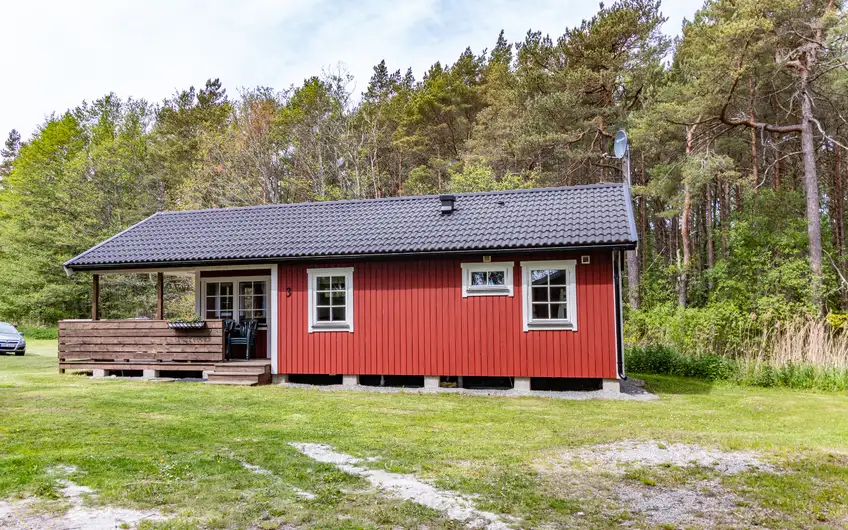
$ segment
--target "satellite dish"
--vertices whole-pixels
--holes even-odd
[[[627,152],[628,148],[628,141],[627,136],[624,130],[620,130],[615,134],[614,145],[614,150],[615,158],[620,159],[624,157]]]

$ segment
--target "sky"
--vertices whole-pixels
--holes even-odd
[[[418,80],[433,62],[452,63],[468,45],[476,53],[493,46],[502,28],[509,42],[521,41],[530,28],[555,37],[589,17],[598,9],[598,1],[562,0],[256,0],[224,1],[160,0],[130,1],[118,0],[40,1],[0,0],[0,30],[6,50],[0,82],[0,135],[3,142],[12,128],[18,129],[26,140],[51,113],[59,113],[112,92],[120,96],[157,102],[191,86],[202,87],[208,78],[220,78],[229,95],[236,96],[242,87],[268,86],[280,90],[302,83],[304,79],[342,65],[355,77],[354,94],[363,92],[375,65],[384,58],[390,71],[411,67]],[[678,35],[684,17],[691,19],[704,0],[664,0],[662,11],[669,19],[663,30],[670,35]]]

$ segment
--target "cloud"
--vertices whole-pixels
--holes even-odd
[[[597,3],[574,0],[471,0],[460,2],[445,0],[327,0],[165,1],[129,2],[98,0],[84,2],[44,1],[13,2],[4,0],[0,11],[0,31],[5,43],[14,43],[11,53],[3,55],[3,80],[0,84],[0,136],[17,127],[26,138],[50,113],[60,113],[112,91],[122,96],[158,101],[192,85],[201,87],[207,78],[219,77],[233,95],[240,87],[269,86],[280,90],[341,63],[355,76],[357,93],[364,90],[375,64],[385,58],[390,70],[412,68],[418,79],[434,61],[453,62],[468,45],[477,53],[493,46],[502,28],[510,41],[521,41],[529,28],[556,36],[596,12]],[[671,17],[666,32],[677,33],[683,16],[691,16],[700,4],[697,0],[671,2],[666,11]]]

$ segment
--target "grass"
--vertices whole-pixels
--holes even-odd
[[[639,372],[658,375],[669,375],[698,378],[710,381],[727,381],[742,385],[765,387],[782,387],[798,389],[811,389],[827,391],[848,391],[848,367],[833,366],[825,364],[814,364],[803,359],[778,362],[773,360],[756,358],[731,358],[714,354],[683,354],[663,345],[654,345],[645,347],[631,347],[626,350],[625,365],[631,369]]]
[[[630,516],[558,483],[537,469],[564,448],[622,440],[651,439],[756,451],[788,470],[782,474],[750,473],[720,478],[726,487],[760,505],[770,514],[763,523],[770,527],[837,528],[848,522],[848,392],[821,393],[769,388],[753,388],[666,376],[645,376],[650,389],[663,397],[659,402],[574,401],[528,398],[328,392],[278,387],[235,388],[188,383],[155,383],[116,379],[95,380],[81,376],[56,374],[56,342],[31,340],[27,357],[0,356],[0,498],[28,495],[55,496],[57,487],[49,468],[62,464],[79,467],[72,480],[98,490],[96,502],[133,507],[156,507],[176,517],[160,526],[171,528],[277,528],[287,523],[306,528],[457,528],[437,512],[370,492],[364,481],[308,459],[287,444],[293,441],[326,443],[355,456],[380,456],[371,466],[431,479],[439,486],[477,495],[480,508],[518,516],[527,528],[549,525],[617,527]],[[688,479],[679,469],[656,469],[623,477],[628,484],[644,487]],[[259,475],[242,467],[242,461],[273,471],[273,475]],[[315,501],[296,495],[295,487],[317,494]]]

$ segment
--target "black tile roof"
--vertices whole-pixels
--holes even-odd
[[[311,257],[327,257],[603,245],[632,246],[637,241],[629,189],[619,184],[596,185],[509,191],[456,194],[455,211],[449,214],[441,214],[439,196],[411,196],[380,199],[271,205],[190,211],[159,212],[67,262],[65,266],[71,270],[114,268],[161,264],[192,264],[208,262],[265,261]]]

